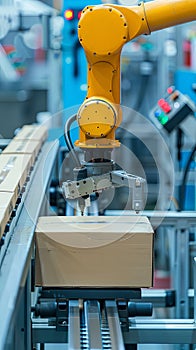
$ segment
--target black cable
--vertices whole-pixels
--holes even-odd
[[[177,140],[176,144],[177,148],[177,157],[179,164],[181,160],[181,152],[183,145],[183,132],[181,128],[177,128]]]
[[[77,154],[75,151],[71,138],[70,133],[71,126],[76,119],[77,116],[76,115],[72,115],[66,122],[64,128],[64,135],[65,141],[69,151],[70,151],[73,157],[77,167],[81,167],[81,164]]]
[[[187,162],[184,172],[182,182],[180,188],[180,199],[179,203],[180,207],[180,210],[184,210],[185,194],[185,187],[186,185],[188,172],[190,168],[191,163],[193,159],[194,155],[196,151],[196,145],[195,145],[192,150]]]
[[[71,116],[68,120],[67,118],[67,120],[64,127],[64,135],[65,141],[67,145],[69,151],[70,151],[74,148],[73,144],[71,140],[70,133],[70,129],[73,122],[76,121],[76,115]]]

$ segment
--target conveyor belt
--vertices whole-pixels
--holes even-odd
[[[104,305],[101,307],[99,302],[95,300],[85,301],[83,306],[84,307],[80,308],[79,301],[75,300],[69,301],[69,317],[68,340],[68,350],[100,350],[104,349],[111,350],[124,350],[124,344],[121,329],[117,306],[115,301],[105,301]]]
[[[26,187],[27,197],[25,192],[24,197],[19,205],[22,207],[17,209],[17,214],[10,226],[10,242],[3,254],[1,266],[0,283],[1,298],[0,299],[0,327],[1,331],[0,342],[0,349],[7,349],[7,345],[10,339],[9,334],[14,327],[17,319],[17,311],[21,300],[21,296],[27,276],[30,265],[33,247],[34,232],[37,220],[43,204],[46,200],[46,192],[51,176],[58,150],[58,145],[54,142],[44,144],[39,160],[31,174],[32,178]],[[30,307],[26,306],[27,309],[25,317],[28,317],[28,321],[30,324]],[[28,290],[26,290],[28,296],[30,296],[30,285]],[[25,349],[18,345],[17,349]],[[30,348],[26,345],[25,350]],[[30,335],[28,334],[27,338],[30,339]],[[50,151],[50,157],[48,156]]]

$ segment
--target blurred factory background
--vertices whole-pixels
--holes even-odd
[[[1,51],[0,78],[1,82],[0,103],[0,132],[2,139],[11,139],[22,125],[41,121],[62,111],[80,105],[84,99],[87,91],[86,74],[86,63],[83,50],[79,43],[77,33],[77,25],[83,7],[87,4],[78,0],[64,3],[48,1],[6,1],[2,2],[1,21]],[[148,176],[148,183],[156,184],[158,177],[155,161],[147,148],[152,147],[157,150],[160,163],[166,169],[164,158],[158,146],[160,135],[152,139],[152,131],[146,132],[144,125],[150,119],[151,111],[160,99],[165,96],[168,87],[173,86],[182,93],[188,95],[194,104],[196,97],[194,89],[195,79],[195,22],[152,33],[150,36],[142,36],[126,44],[123,49],[121,63],[122,68],[121,87],[121,103],[126,109],[122,126],[131,129],[132,123],[137,124],[138,137],[125,132],[123,144],[134,152],[145,168],[145,172]],[[190,153],[193,142],[176,126],[174,133],[164,136],[175,163],[175,171],[183,171],[187,159]],[[189,198],[186,202],[186,209],[195,209],[194,180],[189,177]],[[124,161],[132,173],[136,166],[131,158]],[[140,140],[144,135],[146,146],[142,145]],[[58,115],[55,121],[58,127],[59,120]],[[137,113],[142,115],[144,119],[138,118]],[[152,197],[150,208],[154,205]],[[94,1],[98,5],[101,1]],[[62,119],[64,123],[67,116]],[[179,181],[179,175],[175,181]],[[127,110],[134,110],[134,113]]]
[[[168,210],[176,214],[163,221],[164,213],[160,215],[154,225],[156,233],[155,244],[155,268],[154,289],[162,291],[154,295],[144,295],[147,301],[155,300],[155,310],[153,317],[167,319],[169,325],[169,318],[193,320],[193,289],[196,288],[194,276],[194,258],[196,254],[196,218],[195,214],[196,206],[196,125],[195,114],[196,92],[196,21],[152,33],[148,36],[141,36],[124,45],[121,57],[121,101],[124,119],[115,134],[123,146],[113,152],[113,158],[118,166],[129,173],[145,177],[148,186],[147,199],[145,208],[153,222],[154,212]],[[98,5],[106,2],[99,0],[47,0],[43,1],[31,0],[0,0],[0,148],[2,152],[24,125],[48,125],[48,141],[52,142],[58,139],[59,147],[55,165],[52,170],[53,174],[52,181],[49,191],[51,209],[58,215],[74,215],[75,211],[71,201],[65,203],[60,192],[56,191],[62,176],[72,180],[74,163],[64,139],[64,126],[69,117],[76,112],[84,100],[87,92],[87,67],[85,55],[78,39],[78,24],[83,8],[88,5]],[[100,197],[100,215],[116,215],[130,208],[129,188],[118,188],[114,191],[106,190]],[[173,336],[169,334],[165,345],[138,345],[138,349],[167,349],[192,350],[196,349],[193,340],[191,346],[187,341],[192,333],[183,333],[192,321],[188,321],[187,325],[181,331],[186,340],[184,344],[180,344],[171,345],[174,335],[178,338],[180,329],[173,326]],[[66,349],[65,345],[44,345],[44,339],[48,338],[45,332],[41,335],[37,332],[35,337],[42,339],[30,349]],[[30,350],[27,348],[14,345],[11,339],[5,347],[0,346],[0,350]],[[137,0],[114,0],[109,3],[123,5],[138,5]],[[73,143],[78,137],[78,128],[75,123],[70,132]],[[166,297],[171,303],[171,308],[167,305]],[[52,335],[46,343],[51,343]],[[131,349],[137,349],[132,345]]]

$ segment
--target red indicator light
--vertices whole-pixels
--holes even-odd
[[[65,10],[64,14],[64,18],[68,20],[72,20],[74,17],[74,11],[70,9],[66,9],[68,10]]]
[[[165,107],[165,110],[166,114],[170,112],[171,111],[171,107],[169,105]]]
[[[78,14],[78,21],[81,17],[82,13],[82,11],[79,11]]]
[[[161,107],[165,113],[169,113],[171,110],[171,109],[170,105],[166,102],[164,102],[164,103]]]
[[[165,100],[163,98],[158,101],[158,105],[161,107],[165,104]]]
[[[169,94],[173,93],[174,89],[173,87],[168,87],[167,92]]]
[[[166,113],[169,113],[171,111],[171,107],[167,101],[166,100],[162,98],[162,100],[161,98],[158,102],[159,107]]]

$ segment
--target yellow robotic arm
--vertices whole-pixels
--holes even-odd
[[[111,149],[120,145],[119,141],[115,139],[115,130],[119,125],[121,121],[120,96],[120,56],[123,45],[134,38],[142,34],[149,34],[152,32],[175,25],[195,20],[196,18],[196,0],[157,0],[146,3],[141,3],[137,6],[126,7],[117,5],[109,5],[88,6],[84,9],[78,25],[78,32],[79,40],[84,49],[88,63],[88,89],[86,99],[78,111],[77,119],[80,129],[80,134],[79,139],[76,143],[76,146],[87,149]]]

